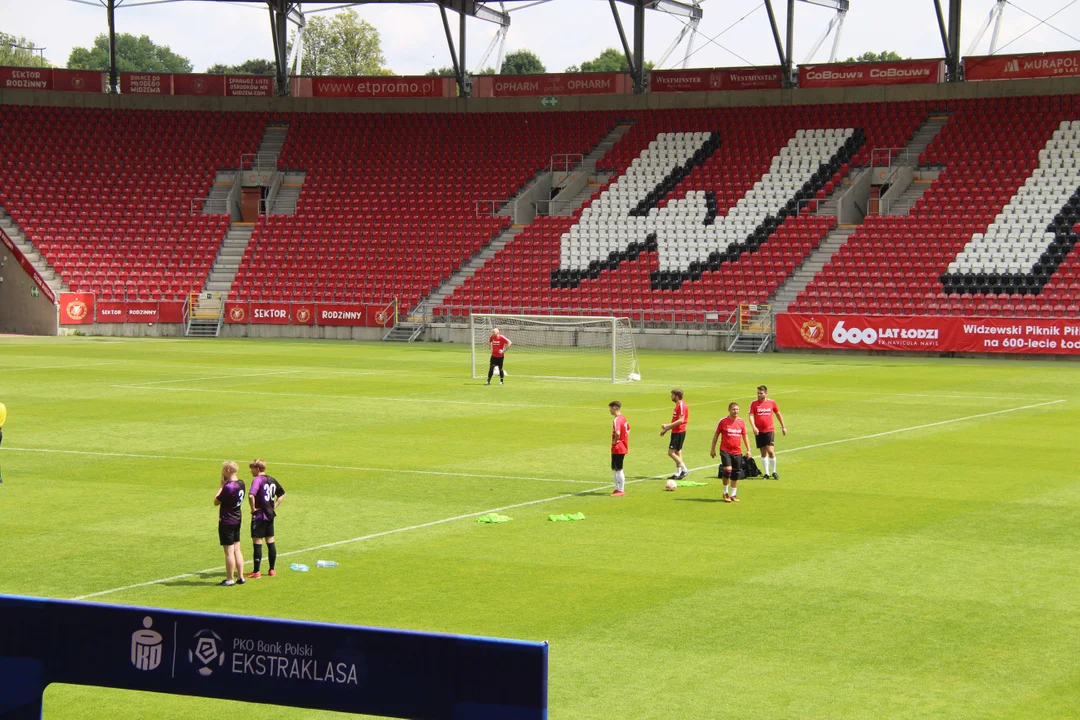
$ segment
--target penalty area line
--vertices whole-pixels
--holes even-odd
[[[463,514],[419,524],[382,531],[344,540],[335,541],[297,550],[279,553],[278,557],[293,556],[328,548],[346,545],[437,526],[488,514],[548,503],[564,499],[591,494],[611,487],[610,482],[585,490],[563,493],[554,496]],[[995,411],[849,438],[841,439],[792,448],[781,452],[790,453],[844,443],[865,440],[923,429],[942,426],[982,418],[1064,403],[1064,398],[1040,403]],[[223,571],[225,566],[217,567],[129,585],[78,596],[72,600],[86,600],[125,591],[174,581],[198,575]],[[667,478],[668,473],[627,481],[627,485]],[[715,468],[716,463],[690,468],[692,472]]]

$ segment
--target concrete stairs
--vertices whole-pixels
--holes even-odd
[[[905,147],[907,151],[907,160],[902,160],[900,164],[906,164],[913,167],[917,165],[919,156],[937,136],[950,119],[950,115],[945,111],[932,111],[925,122],[920,126]]]
[[[404,321],[397,324],[382,338],[384,341],[397,342],[404,342],[411,343],[418,339],[426,327],[426,323],[421,321]]]
[[[219,250],[204,287],[204,292],[212,292],[228,294],[231,288],[240,264],[251,239],[254,229],[254,225],[250,223],[240,223],[234,222],[230,226]]]
[[[282,150],[286,139],[289,127],[287,123],[271,123],[266,126],[257,151],[259,154],[268,153],[273,153],[280,156]]]
[[[301,171],[286,171],[283,180],[276,195],[270,205],[269,214],[274,215],[295,215],[298,200],[307,174]]]
[[[583,171],[589,174],[589,178],[584,187],[565,203],[560,202],[558,207],[552,208],[551,214],[557,216],[570,216],[588,200],[596,190],[598,186],[608,181],[612,174],[608,172],[597,173],[597,164],[634,126],[629,122],[620,122],[585,155],[580,165],[574,168],[572,172],[577,173]]]
[[[883,201],[882,214],[905,216],[909,214],[912,207],[925,193],[933,183],[933,180],[923,180],[917,179],[912,181],[904,191],[897,197]]]
[[[841,180],[839,184],[834,187],[833,191],[817,203],[817,207],[813,214],[824,216],[837,216],[838,210],[839,198],[850,189],[858,175],[867,171],[867,168],[861,167],[854,167],[849,169],[848,173]]]
[[[504,230],[473,256],[422,301],[421,306],[431,308],[441,306],[446,297],[450,296],[459,287],[465,283],[466,279],[473,276],[483,267],[485,263],[503,249],[524,230],[524,226],[512,226]]]
[[[232,170],[219,170],[216,174],[210,191],[200,211],[204,214],[229,214],[228,197],[235,181],[236,171]]]
[[[2,206],[0,206],[0,227],[46,282],[55,295],[61,292],[70,292],[70,288],[60,277],[52,266],[41,254],[33,243],[29,240]]]
[[[786,312],[788,307],[807,286],[859,227],[855,225],[842,225],[833,229],[770,297],[767,302],[771,305],[774,313]]]

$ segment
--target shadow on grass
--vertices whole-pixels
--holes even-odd
[[[215,586],[225,578],[225,574],[223,571],[219,573],[200,573],[195,576],[199,579],[183,579],[159,583],[158,584],[171,587],[210,587]]]
[[[675,499],[678,501],[687,502],[710,503],[723,503],[724,501],[720,498],[692,498],[680,497]]]

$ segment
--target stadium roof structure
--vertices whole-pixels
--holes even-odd
[[[121,6],[127,8],[175,2],[222,2],[263,5],[268,8],[275,59],[277,92],[288,95],[290,66],[294,68],[302,50],[302,39],[293,46],[291,58],[288,48],[288,23],[303,29],[307,14],[369,4],[420,4],[437,5],[440,11],[459,89],[463,98],[471,95],[471,81],[465,65],[466,49],[465,21],[468,15],[500,25],[479,65],[487,62],[493,50],[498,47],[497,66],[501,66],[502,55],[513,12],[548,3],[555,0],[500,0],[496,9],[494,0],[193,0],[69,0],[82,4],[104,7],[107,11],[110,54],[108,71],[110,91],[117,92],[118,80],[115,53],[115,10]],[[703,13],[700,0],[608,0],[633,82],[635,94],[645,92],[644,46],[646,10],[657,10],[686,20],[683,27],[658,64],[662,65],[683,40],[687,38],[686,57],[690,55]],[[960,41],[962,0],[948,0],[947,23],[941,0],[933,0],[946,61],[946,78],[951,81],[961,80]],[[771,0],[763,0],[786,85],[791,86],[794,76],[793,47],[796,0],[787,0],[786,35],[782,40]],[[837,12],[809,54],[814,55],[829,35],[834,32],[832,55],[834,61],[850,0],[797,0],[804,3],[833,9]],[[631,6],[634,13],[632,38],[628,39],[618,8],[619,3]],[[457,47],[447,10],[459,14]],[[1000,22],[1000,12],[1005,0],[998,0],[996,36]]]

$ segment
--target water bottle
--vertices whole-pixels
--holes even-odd
[[[316,564],[318,568],[330,568],[337,567],[338,563],[334,561],[330,560],[318,560]]]
[[[298,563],[293,563],[289,566],[291,570],[301,572],[308,572],[310,568],[307,565]]]

